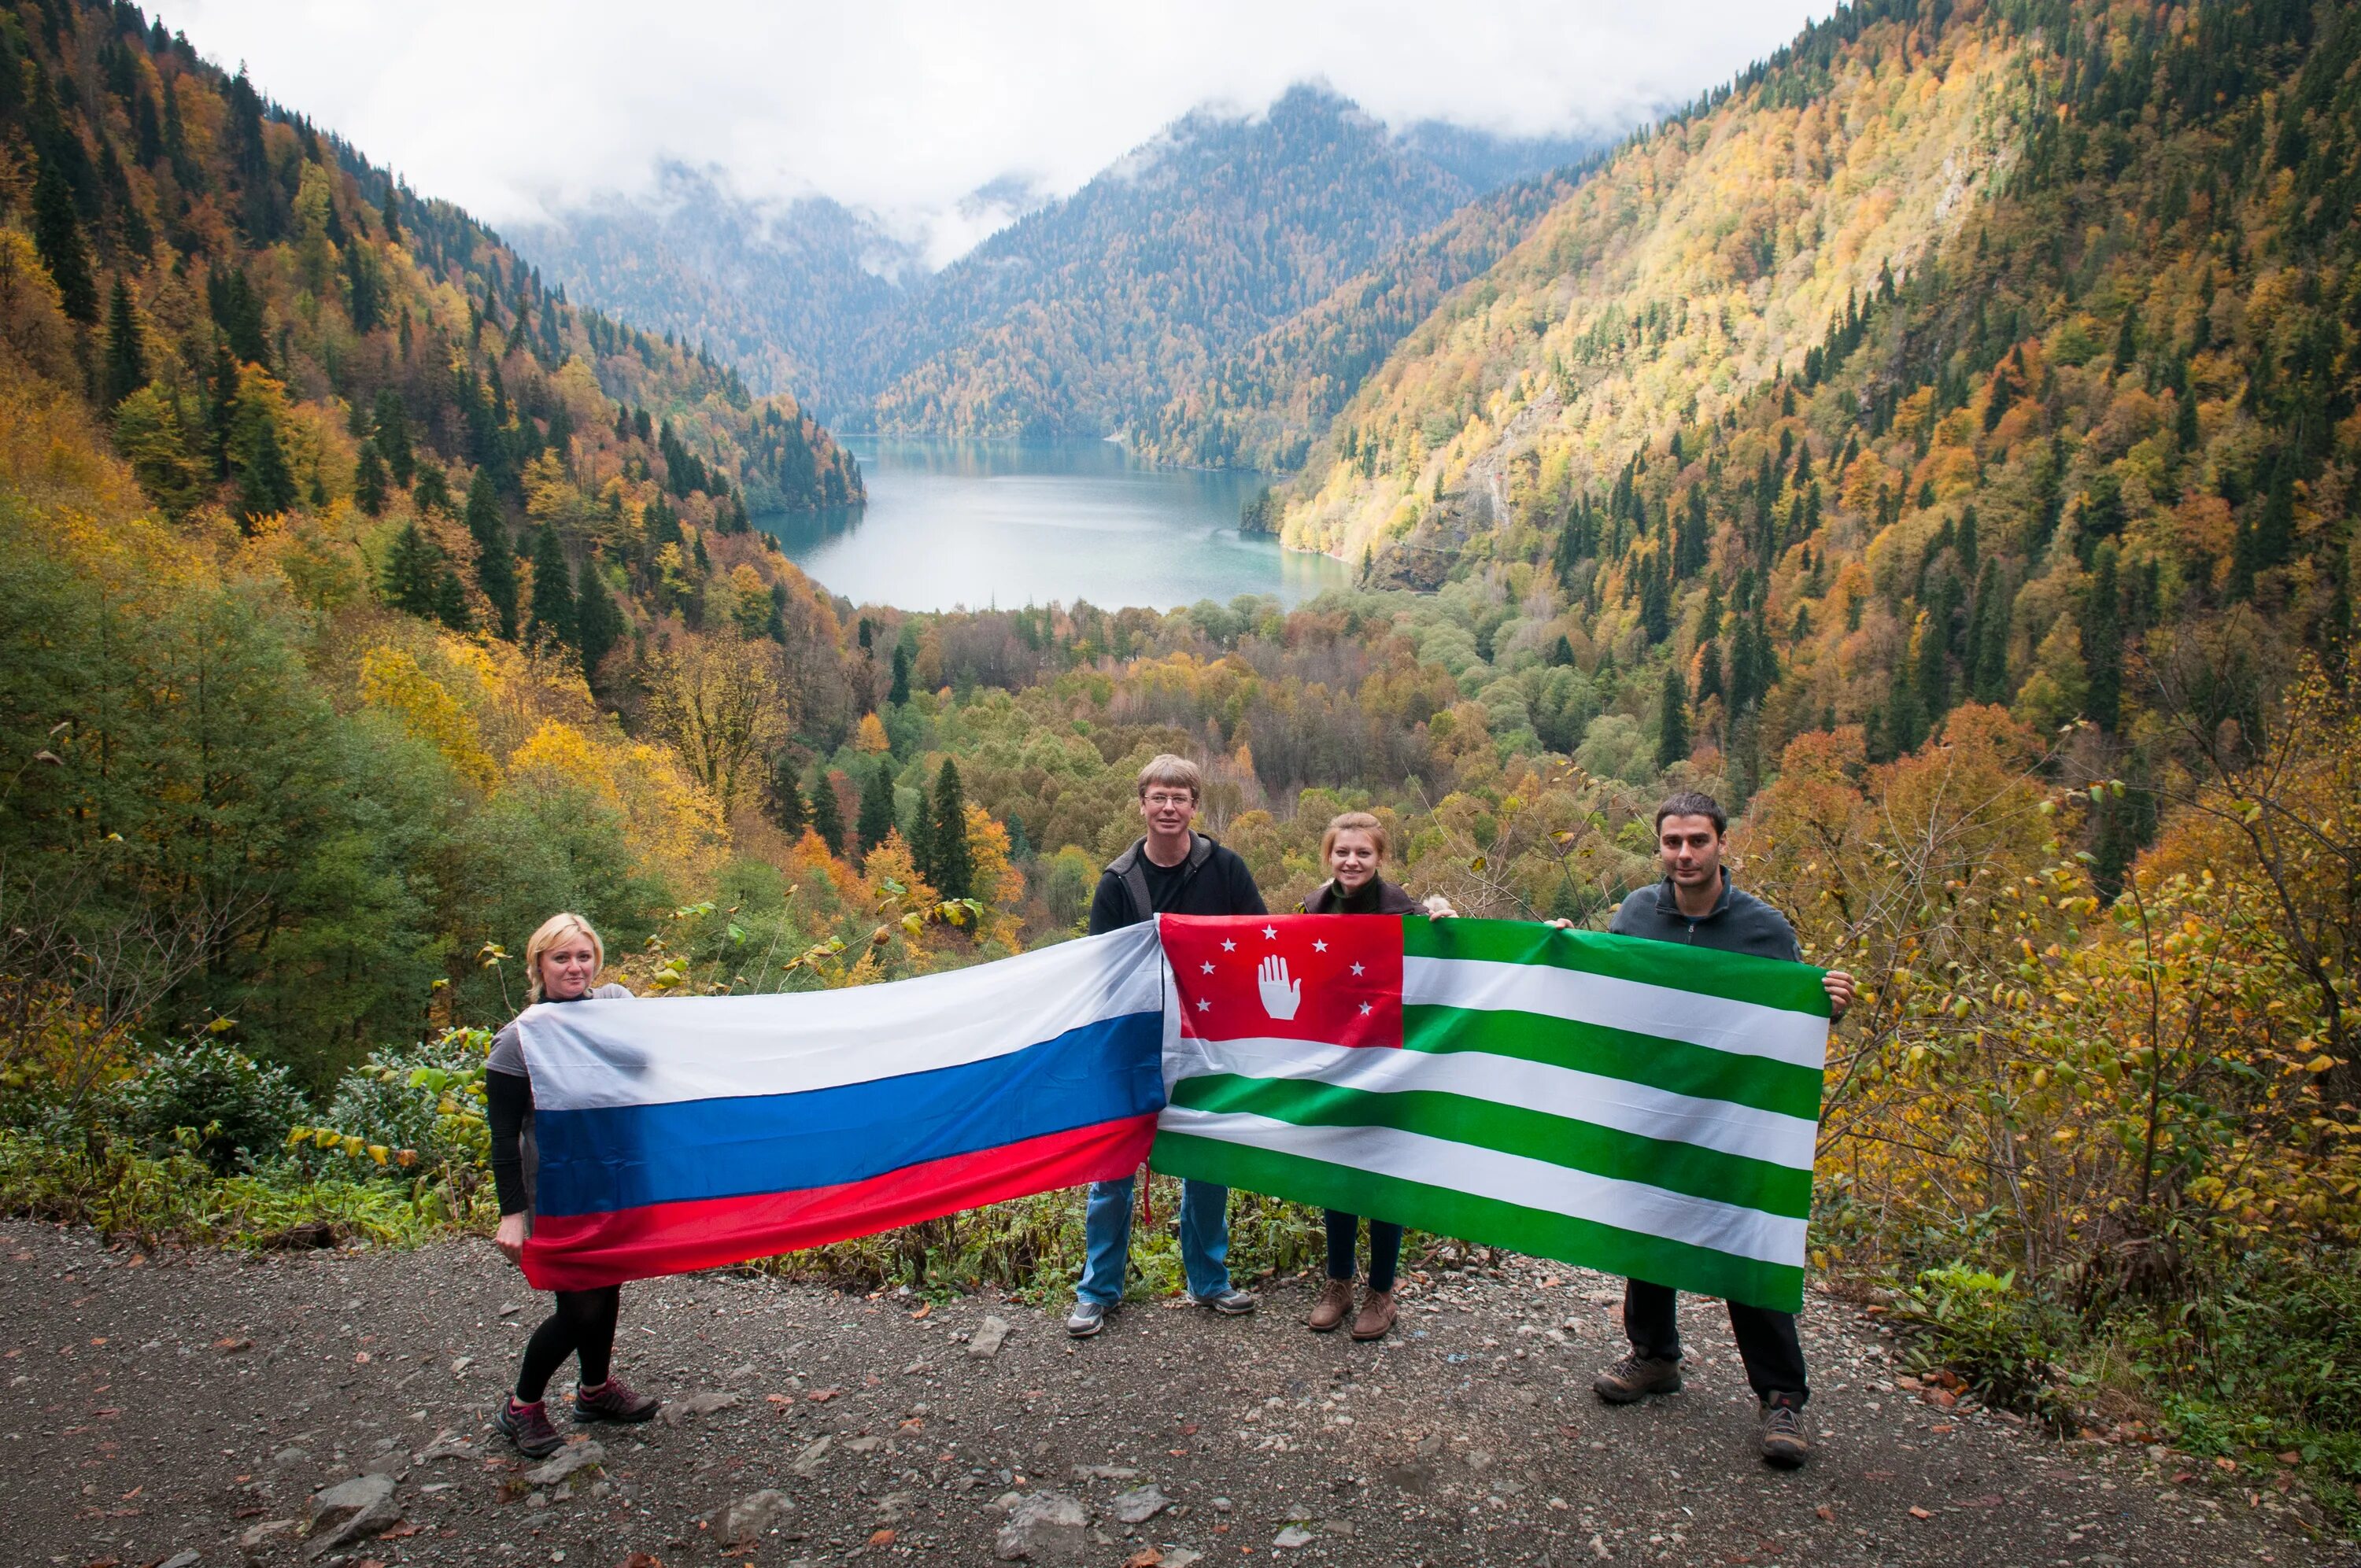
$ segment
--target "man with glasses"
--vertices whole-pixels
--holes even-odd
[[[1088,930],[1094,936],[1171,913],[1196,916],[1264,915],[1268,912],[1252,874],[1237,854],[1191,828],[1202,790],[1202,776],[1194,762],[1166,753],[1148,762],[1136,784],[1147,833],[1105,868],[1090,911]],[[1095,1335],[1123,1299],[1136,1175],[1091,1186],[1085,1223],[1086,1264],[1066,1327],[1077,1338]],[[1187,1179],[1179,1216],[1180,1251],[1188,1293],[1193,1301],[1224,1316],[1253,1312],[1257,1297],[1233,1286],[1226,1265],[1228,1188]]]

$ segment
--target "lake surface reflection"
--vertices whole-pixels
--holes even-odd
[[[785,554],[828,589],[855,601],[924,610],[1088,600],[1102,607],[1146,606],[1163,609],[1250,593],[1273,595],[1288,605],[1350,581],[1349,568],[1333,558],[1281,550],[1270,537],[1239,532],[1238,511],[1268,481],[1258,475],[1159,468],[1137,462],[1124,446],[1102,441],[1013,443],[925,438],[849,437],[843,442],[861,464],[869,496],[867,506],[757,516],[753,523],[778,538]]]

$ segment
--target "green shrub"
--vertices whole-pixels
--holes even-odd
[[[202,1038],[192,1043],[170,1047],[144,1059],[134,1076],[114,1091],[114,1111],[121,1127],[156,1153],[179,1146],[200,1157],[215,1173],[250,1171],[277,1156],[291,1128],[308,1116],[309,1107],[288,1069],[258,1062],[217,1039]]]
[[[412,1161],[390,1160],[381,1168],[391,1179],[410,1180],[418,1168],[437,1171],[486,1165],[489,1154],[484,1124],[482,1082],[491,1036],[484,1030],[450,1029],[430,1041],[375,1052],[340,1081],[324,1118],[327,1129],[359,1138],[365,1145],[413,1153]]]
[[[1894,1317],[1917,1332],[1909,1362],[1919,1370],[1949,1369],[1993,1405],[2040,1413],[2056,1420],[2061,1409],[2052,1359],[2058,1341],[2051,1310],[2016,1288],[2015,1270],[1999,1275],[1957,1263],[1923,1272],[1897,1306]]]

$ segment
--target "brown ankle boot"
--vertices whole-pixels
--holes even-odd
[[[1392,1291],[1370,1289],[1365,1292],[1359,1311],[1352,1326],[1351,1336],[1355,1341],[1373,1341],[1383,1337],[1395,1323],[1396,1309]]]
[[[1324,1281],[1307,1321],[1308,1325],[1313,1332],[1332,1332],[1343,1322],[1352,1307],[1351,1281],[1329,1278]]]

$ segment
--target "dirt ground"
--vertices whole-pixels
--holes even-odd
[[[1417,1288],[1392,1339],[1372,1345],[1304,1331],[1309,1286],[1281,1281],[1251,1319],[1135,1300],[1093,1342],[1070,1343],[1053,1315],[987,1297],[937,1305],[720,1274],[626,1286],[617,1368],[674,1408],[644,1429],[582,1428],[562,1464],[540,1471],[505,1448],[486,1420],[544,1304],[485,1243],[258,1257],[111,1251],[89,1233],[0,1223],[0,1564],[377,1563],[588,1564],[989,1563],[1020,1550],[1032,1561],[1176,1567],[1260,1559],[1361,1564],[1592,1563],[2301,1564],[2361,1563],[2353,1547],[2319,1534],[2301,1496],[2139,1447],[2060,1442],[1969,1404],[1943,1409],[1899,1382],[1895,1340],[1855,1309],[1816,1298],[1806,1311],[1816,1458],[1799,1474],[1772,1472],[1753,1455],[1753,1409],[1717,1305],[1686,1307],[1687,1389],[1643,1407],[1610,1410],[1587,1392],[1590,1372],[1620,1352],[1612,1281],[1526,1260]],[[335,1510],[306,1539],[320,1490],[368,1474],[367,1536],[335,1548]]]

